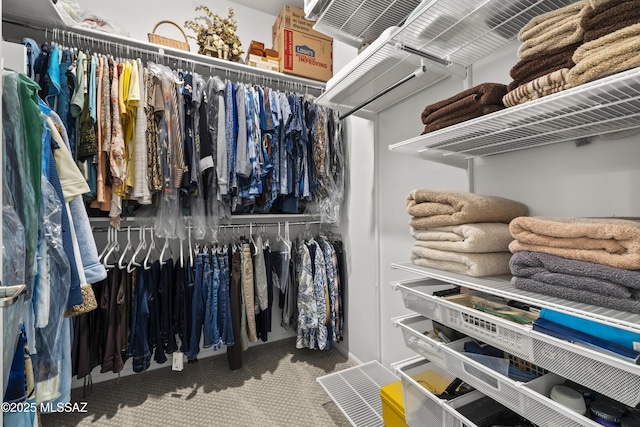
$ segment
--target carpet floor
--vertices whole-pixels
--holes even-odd
[[[185,364],[182,372],[171,371],[171,366],[121,378],[119,383],[114,380],[94,384],[91,394],[84,398],[82,388],[72,389],[72,402],[86,402],[86,412],[45,414],[40,417],[42,427],[83,426],[225,426],[268,426],[287,427],[291,426],[346,427],[351,425],[315,380],[319,376],[354,366],[349,360],[334,348],[328,351],[299,350],[295,348],[295,339],[286,339],[249,348],[243,355],[243,367],[235,371],[229,371],[225,354],[198,360],[198,364]]]

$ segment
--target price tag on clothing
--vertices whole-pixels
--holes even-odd
[[[182,371],[183,369],[183,353],[179,351],[175,351],[173,354],[173,357],[172,370],[177,371]]]

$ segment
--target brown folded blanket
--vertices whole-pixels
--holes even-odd
[[[528,57],[521,60],[510,69],[510,76],[514,79],[508,86],[508,90],[511,91],[517,87],[557,70],[565,68],[572,68],[575,64],[572,57],[575,51],[580,45],[580,43],[576,43],[546,52],[542,52]]]
[[[451,97],[427,106],[423,111],[421,117],[422,121],[424,124],[428,123],[428,116],[433,113],[456,102],[464,99],[471,95],[476,95],[475,104],[484,105],[501,104],[501,99],[507,91],[506,85],[497,83],[483,83],[459,93]]]
[[[419,229],[462,224],[488,222],[495,222],[508,223],[513,219],[520,216],[528,215],[528,209],[524,204],[508,199],[494,196],[480,195],[468,192],[421,189],[411,191],[406,200],[406,211],[413,217],[410,221],[410,225],[415,229]]]
[[[570,71],[567,78],[570,84],[576,86],[620,72],[640,66],[640,25],[636,24],[584,44],[575,51],[573,59],[576,64]]]
[[[640,22],[640,0],[625,1],[615,0],[599,6],[594,9],[590,9],[582,16],[581,25],[585,32],[584,38],[584,42],[591,41],[626,27]]]
[[[510,222],[510,230],[512,235],[515,239],[509,246],[511,253],[525,250],[542,252],[570,259],[591,262],[626,269],[640,269],[640,221],[611,218],[533,217],[519,217]]]
[[[411,256],[412,263],[421,266],[444,270],[475,277],[503,275],[510,274],[509,261],[511,256],[510,252],[480,253],[464,253],[444,251],[414,246]]]
[[[523,42],[518,51],[519,58],[524,58],[540,52],[542,52],[576,43],[583,42],[584,31],[580,25],[581,18],[589,8],[589,2],[582,0],[545,14],[540,15],[534,18],[526,25],[521,30],[518,37]]]
[[[470,253],[508,252],[508,247],[513,238],[510,233],[508,225],[503,223],[471,223],[452,226],[435,227],[427,229],[417,229],[411,228],[411,235],[416,239],[415,246],[446,251]]]
[[[511,107],[565,90],[571,88],[571,86],[566,79],[569,72],[569,68],[564,68],[538,78],[523,85],[519,86],[505,95],[503,102],[507,107]]]
[[[427,124],[422,134],[424,134],[448,127],[460,123],[488,114],[501,110],[505,108],[501,100],[500,105],[489,105],[480,107],[476,106],[473,106],[463,111],[453,112],[448,116]]]

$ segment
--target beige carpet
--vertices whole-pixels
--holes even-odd
[[[334,349],[327,351],[297,350],[293,338],[249,348],[243,355],[243,368],[230,372],[224,354],[200,360],[197,364],[185,364],[183,372],[172,372],[169,367],[123,377],[118,384],[115,380],[94,384],[92,393],[84,399],[82,388],[72,390],[72,401],[87,402],[87,413],[62,413],[41,415],[41,426],[161,426],[165,427],[178,426],[190,427],[201,426],[320,426],[351,426],[347,420],[316,381],[317,377],[353,366],[341,353]]]

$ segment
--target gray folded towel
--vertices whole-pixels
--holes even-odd
[[[640,314],[640,301],[632,298],[618,298],[588,291],[579,289],[574,289],[562,286],[557,286],[522,277],[512,277],[512,283],[516,288],[528,291],[570,300],[587,304],[595,305],[612,309]]]
[[[588,291],[621,298],[630,298],[632,294],[629,288],[640,289],[640,271],[634,271],[588,262],[573,260],[540,252],[522,251],[514,254],[510,261],[511,272],[515,276],[529,278],[542,282],[559,286],[565,286],[577,289],[583,289]]]

